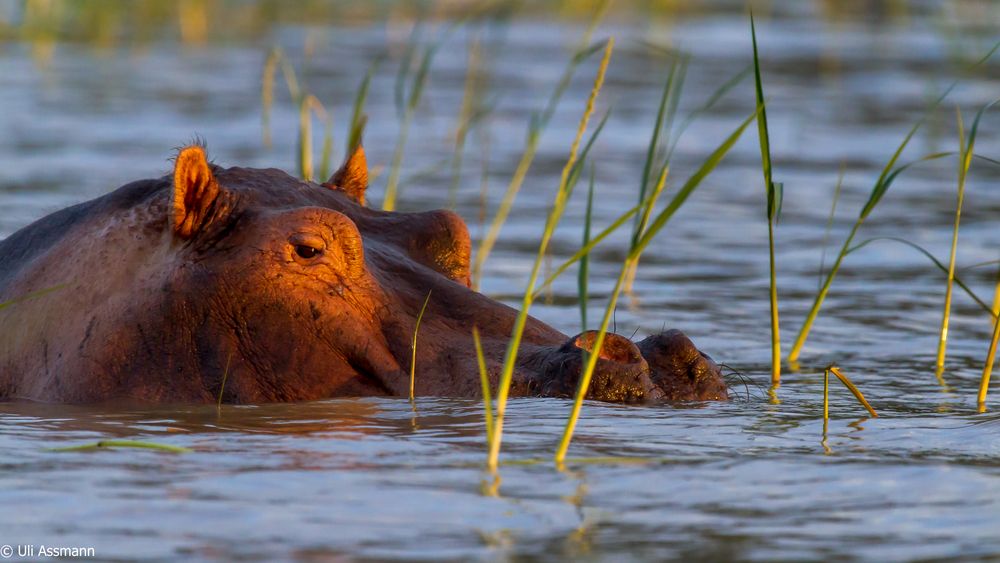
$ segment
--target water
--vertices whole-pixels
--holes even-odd
[[[0,544],[92,546],[100,559],[574,558],[655,559],[878,559],[993,558],[1000,554],[1000,433],[996,414],[975,415],[975,394],[990,329],[987,317],[963,293],[956,293],[945,388],[935,381],[933,365],[943,292],[942,276],[922,255],[894,243],[880,242],[848,257],[804,351],[802,371],[787,373],[776,405],[763,392],[769,368],[766,229],[758,150],[753,128],[653,244],[641,266],[633,295],[615,315],[618,333],[681,327],[707,352],[747,374],[747,387],[735,381],[731,403],[645,407],[587,404],[566,472],[548,463],[570,404],[556,399],[515,400],[510,405],[503,458],[500,484],[484,471],[482,405],[473,401],[421,398],[414,409],[401,400],[347,399],[308,404],[144,409],[0,404]],[[131,180],[164,174],[172,148],[200,133],[218,164],[295,168],[296,113],[283,90],[272,113],[274,149],[260,141],[260,75],[268,47],[280,43],[334,117],[340,155],[353,93],[373,59],[389,50],[372,83],[366,148],[374,168],[388,165],[399,128],[392,93],[397,63],[409,32],[403,17],[349,25],[284,23],[198,47],[163,34],[143,43],[58,42],[50,54],[41,42],[10,40],[0,45],[0,237],[64,206],[94,197]],[[776,179],[785,183],[785,204],[776,242],[786,350],[814,296],[832,193],[840,170],[845,174],[826,263],[845,235],[885,162],[929,101],[958,76],[963,80],[913,143],[904,160],[957,147],[953,106],[961,106],[968,126],[975,111],[1000,93],[997,62],[967,74],[956,69],[988,51],[1000,23],[995,3],[910,3],[868,15],[825,3],[795,2],[757,13]],[[632,204],[667,61],[641,42],[674,45],[692,53],[680,112],[689,112],[750,62],[748,23],[740,6],[720,5],[658,19],[618,13],[594,37],[615,35],[619,42],[597,111],[614,111],[593,153],[597,167],[596,225],[606,225]],[[490,59],[496,107],[481,133],[471,133],[456,205],[477,238],[483,146],[488,136],[488,207],[494,210],[521,153],[528,117],[542,107],[584,26],[535,13],[489,33],[499,46]],[[541,143],[538,157],[485,272],[483,291],[513,304],[525,282],[545,214],[596,67],[592,60],[580,68]],[[454,32],[436,58],[406,154],[400,205],[407,211],[447,206],[453,131],[462,97],[470,27]],[[955,163],[948,159],[923,165],[898,180],[859,236],[902,236],[946,259],[954,210]],[[959,253],[960,266],[998,259],[999,169],[977,163],[968,182]],[[753,107],[752,83],[744,82],[689,128],[676,147],[668,190],[674,190]],[[822,442],[822,366],[836,360],[864,391],[881,417],[869,420],[844,389],[834,386],[827,440]],[[570,272],[532,312],[566,333],[579,331],[575,278]],[[623,237],[616,237],[594,254],[590,317],[598,319],[623,255]],[[189,447],[195,452],[176,456],[142,449],[58,454],[51,449],[112,438],[139,439]],[[554,243],[556,257],[569,255],[580,245],[583,194],[572,203]],[[997,159],[1000,137],[996,115],[987,115],[980,130],[976,152]],[[960,272],[983,299],[991,300],[995,266]],[[387,175],[383,169],[370,195],[378,203]]]

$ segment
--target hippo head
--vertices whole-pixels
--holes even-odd
[[[198,372],[219,391],[222,372],[228,366],[228,382],[222,393],[225,400],[244,402],[315,399],[346,395],[407,395],[413,361],[416,395],[479,396],[480,385],[471,329],[479,330],[492,381],[495,386],[517,311],[470,289],[470,238],[464,221],[454,212],[394,213],[364,207],[367,172],[363,148],[358,147],[326,184],[303,182],[275,169],[220,168],[206,162],[204,151],[198,146],[183,149],[176,159],[169,213],[178,265],[165,293],[176,309],[165,316],[188,315],[197,345]],[[726,399],[727,393],[716,364],[675,329],[637,342],[609,333],[600,354],[588,396],[595,399],[620,402],[659,400]],[[517,362],[512,395],[573,396],[585,351],[592,351],[595,334],[591,331],[571,338],[529,317]],[[413,344],[417,319],[426,299],[427,305],[418,327],[415,355]]]
[[[482,394],[472,329],[478,329],[491,382],[495,389],[518,312],[470,289],[470,239],[465,223],[454,212],[393,213],[366,208],[367,166],[360,146],[326,184],[303,182],[275,169],[221,168],[207,162],[203,148],[194,145],[178,152],[172,176],[134,182],[102,197],[49,215],[0,242],[0,301],[56,287],[59,292],[0,310],[0,397],[65,402],[88,402],[122,399],[144,402],[279,402],[365,395],[408,396],[412,368],[416,395],[477,397]],[[599,353],[588,397],[620,402],[727,398],[718,367],[678,331],[668,331],[637,342],[610,333]],[[573,396],[585,354],[594,353],[595,333],[587,332],[571,338],[532,318],[528,318],[515,364],[511,395]]]

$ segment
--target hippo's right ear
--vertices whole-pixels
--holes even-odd
[[[365,193],[368,186],[368,169],[364,150],[360,142],[341,167],[331,177],[327,182],[323,183],[324,186],[342,192],[360,205],[365,205]]]
[[[176,157],[173,178],[173,190],[171,216],[172,227],[175,234],[184,239],[191,238],[206,223],[213,205],[220,192],[218,183],[207,160],[204,149],[199,146],[189,146],[182,149]]]

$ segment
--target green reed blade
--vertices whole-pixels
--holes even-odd
[[[277,66],[279,51],[273,48],[269,53],[266,59],[263,71],[261,92],[262,112],[262,137],[263,143],[266,148],[271,148],[272,144],[270,125],[270,117],[273,104],[274,88],[274,76]]]
[[[674,214],[683,204],[691,194],[711,172],[715,169],[739,138],[751,122],[755,119],[757,112],[755,111],[742,122],[710,155],[686,182],[666,207],[655,218],[636,244],[633,252],[641,253]]]
[[[411,356],[409,398],[412,403],[415,397],[414,393],[415,385],[415,369],[417,350],[417,345],[418,333],[420,325],[430,299],[432,291],[428,291],[415,323],[411,348],[412,355]]]
[[[542,293],[546,289],[563,273],[570,267],[578,261],[582,260],[589,255],[594,248],[623,225],[634,215],[644,208],[650,199],[649,197],[643,203],[632,208],[623,213],[607,227],[595,236],[590,239],[588,243],[582,246],[577,252],[567,259],[546,278],[538,287],[533,297],[537,299]]]
[[[982,375],[980,385],[978,396],[978,404],[979,412],[985,412],[986,408],[985,403],[991,376],[992,369],[994,365],[998,343],[1000,340],[1000,315],[994,322],[994,327],[992,337]]]
[[[348,142],[345,148],[345,158],[349,157],[362,141],[362,135],[367,119],[364,112],[364,108],[367,98],[372,78],[377,70],[383,58],[379,57],[373,61],[359,86],[353,103],[351,119],[348,134]]]
[[[964,135],[961,111],[956,107],[958,125],[960,149],[960,158],[958,170],[957,199],[949,263],[947,275],[946,289],[936,362],[936,368],[939,375],[943,372],[946,354],[952,299],[953,286],[960,222],[967,176],[970,168],[980,121],[984,113],[1000,102],[999,98],[980,109],[975,118],[966,142]]]
[[[817,292],[821,289],[823,281],[823,276],[825,269],[825,263],[828,244],[835,217],[837,205],[840,198],[846,165],[842,163],[840,169],[831,204],[831,207],[824,233],[817,282]]]
[[[908,246],[916,250],[921,253],[926,257],[940,270],[947,275],[948,273],[948,268],[928,251],[919,245],[908,240],[897,237],[874,237],[849,248],[844,255],[850,254],[876,241],[891,241],[900,243]],[[996,316],[988,305],[971,290],[963,281],[960,277],[954,275],[953,279],[955,283],[969,295],[981,308],[992,316]]]
[[[103,440],[92,443],[76,446],[56,448],[50,448],[49,451],[56,452],[69,452],[92,451],[114,448],[125,448],[148,449],[160,451],[168,453],[190,453],[194,451],[188,448],[176,446],[143,441],[129,440]]]
[[[567,420],[563,434],[553,459],[558,466],[563,464],[582,409],[582,403],[588,391],[590,383],[606,337],[611,320],[616,309],[618,300],[634,264],[638,262],[640,254],[630,252],[628,257],[623,263],[618,276],[592,347],[589,352],[583,350],[584,362],[584,367],[581,372],[571,412]],[[665,188],[668,168],[663,166],[651,197],[642,214],[642,224],[647,223],[658,196]],[[631,247],[635,248],[636,244],[634,240]]]
[[[565,165],[560,178],[560,183],[549,213],[523,299],[521,308],[515,322],[505,356],[502,374],[499,382],[494,430],[487,462],[490,469],[496,471],[502,438],[505,410],[514,370],[517,355],[533,299],[535,285],[551,238],[560,220],[566,205],[569,177],[577,158],[580,143],[594,109],[596,99],[602,87],[614,44],[614,38],[609,38],[599,68]]]
[[[487,447],[490,448],[490,443],[493,437],[494,419],[490,386],[490,381],[480,337],[477,326],[473,326],[472,332],[473,336],[473,340],[476,352],[483,399],[484,403]]]
[[[536,154],[539,139],[578,66],[592,54],[595,48],[606,47],[606,42],[599,42],[594,45],[578,52],[564,70],[563,74],[552,93],[542,114],[534,116],[529,125],[525,149],[503,196],[500,204],[486,234],[481,239],[472,270],[473,289],[478,290],[481,282],[483,267],[498,239],[501,230],[506,221],[513,204]]]
[[[758,48],[752,10],[750,16],[753,51],[753,63],[755,82],[755,94],[758,111],[757,119],[762,168],[767,200],[767,210],[770,288],[769,289],[772,347],[771,385],[775,388],[780,385],[781,373],[781,349],[774,237],[774,229],[780,209],[783,190],[777,187],[772,177],[772,166],[766,108],[762,85]]]
[[[578,298],[581,316],[581,332],[587,330],[587,312],[589,301],[588,287],[589,269],[589,254],[585,254],[581,257],[578,275]],[[583,231],[582,247],[587,247],[590,242],[591,234],[593,201],[595,182],[595,167],[592,162]]]
[[[844,386],[848,388],[857,400],[869,413],[873,418],[877,418],[879,414],[877,414],[858,387],[844,374],[840,370],[837,366],[831,366],[827,369],[839,379]]]
[[[227,362],[224,371],[221,383],[217,401],[217,408],[221,409],[223,397],[225,386],[227,381],[231,363],[232,353],[230,353],[227,358]]]
[[[586,363],[580,377],[571,413],[567,420],[563,435],[553,458],[558,466],[564,463],[588,388],[619,298],[630,272],[638,261],[643,251],[690,195],[717,166],[756,116],[756,110],[737,127],[696,171],[653,222],[648,223],[657,198],[664,188],[668,172],[668,166],[662,166],[656,188],[644,208],[640,224],[648,226],[640,238],[632,243],[610,297],[601,324],[594,341],[591,353],[585,355]]]

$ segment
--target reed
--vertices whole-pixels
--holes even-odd
[[[419,26],[414,29],[414,35],[400,68],[395,89],[397,109],[401,114],[400,128],[388,178],[382,208],[386,211],[395,211],[398,197],[399,179],[404,152],[411,125],[423,95],[432,62],[439,48],[447,38],[450,32],[445,32],[439,40],[425,47],[422,51],[419,64],[413,75],[408,94],[406,92],[405,81],[414,60],[415,44],[419,31]]]
[[[991,311],[994,317],[1000,316],[1000,268],[998,268],[996,279],[996,284],[993,301],[991,307]]]
[[[773,182],[768,128],[765,102],[763,92],[754,20],[751,12],[750,18],[753,49],[753,66],[754,70],[757,111],[757,119],[762,168],[765,185],[767,201],[766,216],[768,224],[768,236],[770,291],[769,290],[772,348],[771,385],[775,390],[780,384],[781,374],[781,348],[775,254],[774,231],[780,212],[783,192],[782,185]]]
[[[684,184],[666,207],[650,221],[656,202],[664,187],[668,172],[668,167],[665,163],[660,169],[658,182],[643,209],[639,224],[644,227],[639,236],[633,240],[611,295],[591,351],[585,354],[586,363],[582,371],[570,415],[567,420],[563,435],[555,453],[554,459],[557,465],[563,464],[582,408],[582,402],[586,396],[593,373],[621,292],[630,272],[652,240],[703,181],[718,165],[757,115],[756,110],[738,126],[713,152]]]
[[[484,86],[487,79],[488,72],[479,39],[470,41],[466,75],[463,91],[463,96],[459,111],[458,120],[455,131],[455,144],[451,160],[451,182],[449,188],[449,208],[454,208],[462,175],[462,166],[464,158],[466,143],[469,131],[493,110],[490,104],[483,104],[480,100],[485,94]]]
[[[909,163],[898,168],[894,166],[904,150],[929,114],[925,114],[923,118],[912,126],[883,169],[870,194],[843,244],[809,310],[796,338],[788,357],[788,361],[791,365],[796,363],[824,301],[848,251],[861,226],[882,199],[888,189],[901,172],[916,162]],[[927,160],[926,156],[917,162]],[[934,105],[941,101],[943,95]]]
[[[473,326],[472,334],[475,348],[483,398],[485,414],[484,418],[485,422],[487,443],[489,448],[493,438],[494,422],[494,416],[489,375],[487,368],[478,328]]]
[[[432,291],[428,291],[416,320],[413,335],[411,347],[411,364],[410,369],[409,398],[412,403],[415,397],[414,391],[415,387],[415,369],[417,350],[417,343],[419,328],[431,296]]]
[[[577,160],[580,143],[594,109],[596,99],[601,89],[614,45],[614,39],[610,38],[605,44],[604,53],[582,117],[579,124],[568,158],[561,175],[560,183],[547,219],[519,313],[516,320],[504,359],[503,368],[497,390],[497,400],[492,437],[489,441],[488,467],[495,471],[497,467],[502,437],[505,411],[517,355],[531,306],[533,302],[534,289],[550,240],[563,214],[568,196],[569,176]]]
[[[183,447],[144,441],[130,440],[103,440],[92,443],[75,446],[48,449],[49,451],[56,452],[78,452],[117,448],[149,449],[169,453],[181,454],[182,453],[191,453],[193,450]]]
[[[483,236],[478,247],[472,269],[472,288],[478,291],[481,283],[483,267],[495,245],[501,230],[508,217],[514,201],[534,160],[540,138],[547,127],[578,66],[605,47],[605,41],[590,45],[590,39],[594,30],[605,15],[609,2],[605,1],[596,10],[581,41],[581,45],[567,65],[559,79],[543,110],[533,115],[528,127],[525,148],[487,231]]]
[[[957,195],[957,200],[952,237],[943,313],[936,362],[936,370],[939,375],[943,373],[947,347],[954,280],[959,231],[966,181],[974,153],[977,132],[980,120],[985,112],[1000,101],[996,100],[980,109],[975,118],[967,140],[965,138],[961,111],[956,108],[959,139],[959,157]]]
[[[578,299],[581,317],[581,331],[585,331],[588,325],[587,318],[587,312],[589,301],[589,293],[588,289],[589,281],[589,252],[582,255],[578,272]],[[591,164],[589,187],[584,221],[582,247],[586,247],[590,244],[591,232],[593,202],[595,179],[595,169],[593,164]]]
[[[348,140],[345,150],[345,158],[350,156],[357,147],[361,144],[363,132],[367,122],[367,116],[364,111],[365,105],[373,76],[382,62],[382,58],[378,57],[373,61],[358,87],[352,107],[352,112],[348,132]]]
[[[923,115],[910,129],[884,167],[858,217],[843,244],[840,251],[815,298],[811,307],[799,331],[788,357],[789,364],[796,363],[824,301],[852,242],[861,226],[881,200],[898,175],[914,164],[940,157],[948,153],[940,153],[929,155],[895,169],[896,163],[915,134],[959,82],[955,81],[948,86],[930,105]],[[972,70],[990,59],[1000,46],[1000,41],[982,57],[969,66],[968,70]]]
[[[985,412],[986,408],[985,403],[991,376],[992,369],[994,365],[998,343],[1000,340],[1000,316],[997,316],[994,323],[992,338],[988,349],[987,356],[981,378],[978,396],[978,412]],[[997,294],[1000,294],[1000,284],[998,284]]]
[[[221,409],[223,397],[225,386],[227,381],[231,363],[232,353],[230,353],[227,358],[227,362],[224,371],[217,400],[217,409]]]
[[[838,379],[853,395],[860,405],[864,407],[873,418],[877,418],[878,414],[876,412],[864,396],[860,389],[835,365],[832,365],[827,368],[829,372],[834,374]]]
[[[299,120],[297,161],[299,177],[310,182],[314,178],[312,139],[312,116],[315,115],[325,123],[320,173],[324,177],[329,171],[333,147],[332,126],[332,117],[317,97],[311,94],[302,87],[294,69],[281,49],[276,47],[271,50],[264,64],[261,95],[262,105],[262,135],[264,146],[271,147],[270,113],[274,100],[274,76],[277,69],[281,69],[290,97],[297,108]]]

